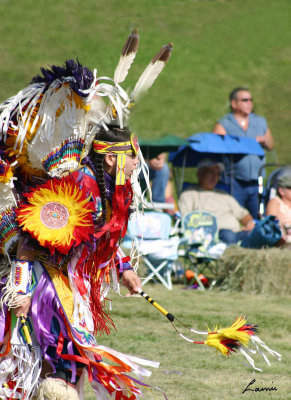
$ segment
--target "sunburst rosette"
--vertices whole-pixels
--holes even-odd
[[[67,254],[69,250],[73,247],[90,240],[90,235],[94,234],[94,228],[92,214],[94,207],[93,203],[87,195],[76,183],[70,175],[61,179],[54,178],[30,192],[24,194],[26,202],[20,205],[17,211],[17,219],[23,231],[29,232],[31,236],[38,240],[41,245],[49,249],[52,254],[56,250],[63,254]]]

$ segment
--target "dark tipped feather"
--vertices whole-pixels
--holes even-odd
[[[137,29],[136,29],[132,31],[132,32],[127,39],[127,40],[122,50],[120,58],[117,66],[114,73],[114,81],[118,83],[119,83],[123,82],[126,77],[137,52],[139,43],[139,37]]]
[[[131,53],[136,53],[138,49],[139,43],[139,37],[138,30],[136,29],[134,29],[127,39],[127,40],[122,50],[122,55],[125,56]]]
[[[135,100],[143,93],[147,91],[152,85],[166,64],[169,59],[171,55],[172,47],[173,47],[172,42],[168,44],[163,46],[157,54],[153,58],[140,77],[136,84],[132,94],[132,99]]]
[[[163,61],[165,63],[169,60],[172,51],[173,45],[172,43],[168,43],[168,44],[163,46],[157,54],[153,57],[152,61],[153,65],[157,60]]]

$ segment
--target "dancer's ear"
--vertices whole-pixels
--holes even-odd
[[[116,155],[110,154],[105,154],[104,161],[104,167],[105,171],[109,173],[111,176],[115,177],[116,175],[116,167],[117,159]]]

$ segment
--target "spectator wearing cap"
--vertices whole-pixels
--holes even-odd
[[[282,232],[282,235],[284,242],[290,244],[291,242],[291,168],[287,168],[283,173],[277,180],[277,195],[273,199],[269,200],[266,210],[266,215],[272,215],[276,217],[279,221]]]
[[[178,203],[181,214],[184,215],[193,211],[203,211],[208,212],[216,217],[219,233],[219,239],[228,244],[233,244],[238,242],[244,238],[255,226],[254,220],[248,211],[242,207],[232,196],[225,192],[215,188],[218,182],[220,174],[224,168],[222,164],[210,159],[202,159],[197,166],[197,171],[198,185],[189,186],[181,195]]]
[[[253,112],[253,99],[249,90],[243,87],[238,87],[233,89],[229,96],[230,108],[230,112],[217,121],[213,129],[213,133],[221,135],[233,135],[243,137],[253,138],[267,150],[272,150],[274,146],[274,139],[264,117],[258,115]],[[258,179],[259,171],[265,162],[264,157],[260,157],[256,155],[245,155],[236,159],[232,166],[226,162],[226,174],[231,182],[232,194],[240,204],[243,207],[247,208],[255,219],[258,217]]]

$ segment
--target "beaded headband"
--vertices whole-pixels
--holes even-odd
[[[130,140],[131,141],[119,142],[110,142],[98,140],[93,140],[93,148],[96,153],[102,154],[106,154],[110,153],[115,154],[130,154],[134,153],[134,155],[137,155],[139,148],[137,137],[132,134],[131,133]]]
[[[133,154],[136,156],[139,150],[139,147],[137,137],[131,134],[130,141],[120,142],[110,142],[97,140],[93,140],[93,148],[96,153],[103,154],[117,154],[116,177],[116,185],[125,185],[125,172],[126,154]]]

